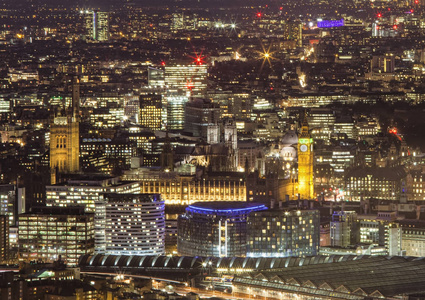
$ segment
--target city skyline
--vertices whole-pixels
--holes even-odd
[[[278,1],[201,0],[187,1],[53,1],[30,0],[0,3],[0,266],[0,298],[21,299],[129,299],[196,300],[217,296],[226,299],[424,299],[425,215],[425,21],[424,0],[386,2],[357,0],[338,2],[324,0]]]

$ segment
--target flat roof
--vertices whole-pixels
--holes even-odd
[[[192,213],[205,214],[218,215],[223,216],[227,215],[244,214],[253,211],[267,210],[267,207],[262,203],[238,201],[212,201],[208,202],[197,202],[190,205],[186,208],[186,212]]]

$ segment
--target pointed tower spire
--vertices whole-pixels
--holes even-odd
[[[73,77],[72,88],[72,117],[76,119],[74,120],[78,120],[80,111],[80,83],[77,75]]]

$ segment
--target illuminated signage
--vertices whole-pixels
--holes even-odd
[[[326,28],[339,27],[344,26],[344,19],[340,19],[342,20],[325,20],[319,21],[317,22],[317,26],[320,28]]]

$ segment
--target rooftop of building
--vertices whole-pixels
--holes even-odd
[[[261,211],[253,212],[252,215],[265,216],[274,216],[293,215],[300,215],[315,214],[319,215],[319,211],[314,209],[307,209],[287,208],[280,208],[276,207],[278,208],[273,208],[265,211]]]
[[[158,202],[165,201],[161,198],[161,194],[148,193],[138,194],[128,194],[110,193],[106,193],[104,194],[103,194],[105,199],[106,199],[110,202],[132,202],[136,201],[140,203],[141,202]]]
[[[47,187],[62,186],[116,186],[133,182],[131,181],[121,181],[119,176],[114,176],[106,175],[102,174],[94,173],[92,174],[66,174],[67,180],[64,182],[53,185]]]
[[[246,284],[254,287],[267,288],[271,287],[290,292],[298,292],[303,294],[338,297],[338,299],[363,299],[368,296],[370,297],[385,298],[416,293],[425,292],[425,258],[409,257],[359,256],[348,256],[329,256],[320,264],[320,256],[303,258],[299,258],[299,262],[279,271],[266,271],[237,276],[234,279],[233,284]]]
[[[406,172],[402,166],[398,166],[396,167],[385,167],[379,168],[365,167],[367,168],[361,167],[357,167],[352,169],[347,172],[346,178],[364,178],[370,176],[374,178],[383,180],[396,181],[400,180],[406,176]]]
[[[89,213],[85,212],[85,210],[84,206],[71,206],[67,207],[47,206],[35,206],[37,207],[32,207],[26,212],[20,215],[63,215],[67,216],[76,215],[94,215],[93,213]]]
[[[186,208],[186,212],[196,213],[201,214],[228,215],[235,214],[241,214],[248,213],[254,211],[267,210],[267,208],[264,204],[252,202],[222,201],[211,201],[209,202],[197,202],[190,205]]]

